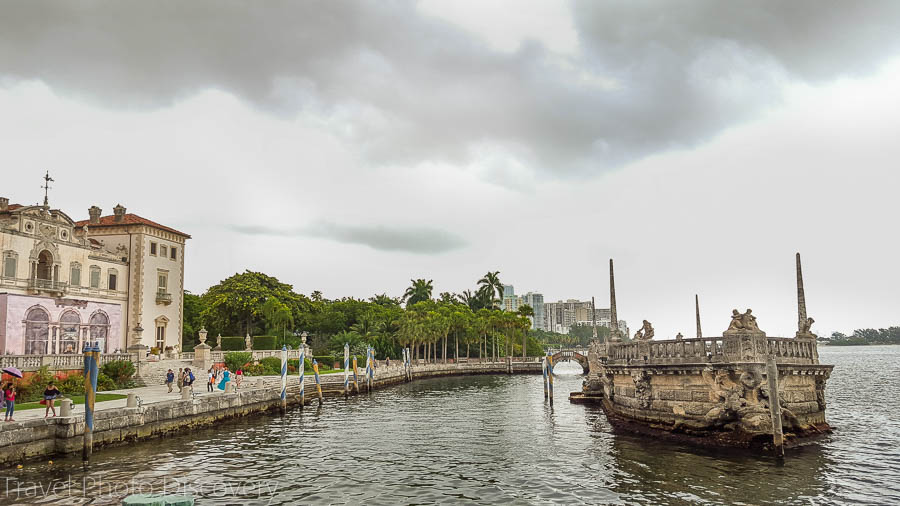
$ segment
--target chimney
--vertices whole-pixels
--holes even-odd
[[[0,197],[0,211],[8,211],[9,199],[5,197]]]
[[[102,211],[102,209],[96,206],[89,207],[89,216],[90,218],[89,223],[93,225],[100,223],[100,218]]]
[[[116,223],[120,223],[124,221],[124,216],[127,209],[120,204],[113,208],[114,214],[114,220]]]

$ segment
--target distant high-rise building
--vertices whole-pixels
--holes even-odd
[[[518,307],[513,285],[503,285],[503,295],[501,303],[501,308],[505,311],[513,312],[517,311]]]
[[[524,297],[521,297],[523,303],[528,305],[534,310],[534,316],[530,317],[532,324],[532,328],[537,329],[545,330],[544,308],[543,295],[539,293],[528,292]]]
[[[574,299],[569,299],[565,301],[543,303],[544,322],[547,330],[559,333],[568,333],[570,327],[575,324],[590,325],[594,323],[598,326],[610,327],[611,312],[609,308],[594,308],[593,317],[591,312],[592,306],[591,301],[581,301]],[[619,320],[619,328],[626,333],[627,326],[624,320]]]

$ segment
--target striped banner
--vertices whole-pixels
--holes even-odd
[[[287,365],[288,355],[286,346],[283,346],[281,353],[281,386],[282,384],[281,394],[282,406],[286,403],[287,374]]]
[[[349,343],[346,343],[344,347],[344,388],[345,396],[349,395],[349,373],[350,361],[349,356],[350,352]]]
[[[305,346],[301,345],[299,360],[300,389],[300,393],[301,409],[305,403]]]
[[[314,374],[317,393],[320,405],[321,405],[323,399],[321,385],[319,375],[318,366],[318,362],[313,358],[313,370]]]
[[[99,348],[96,343],[87,343],[86,341],[84,351],[85,402],[85,418],[86,430],[93,430],[94,424],[93,416],[94,412],[98,376]]]

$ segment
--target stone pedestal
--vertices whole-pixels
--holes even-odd
[[[126,406],[126,407],[131,408],[136,408],[137,406],[137,401],[136,394],[132,392],[130,392],[127,397]]]
[[[72,413],[73,401],[65,398],[60,401],[60,417],[71,417]]]
[[[767,338],[765,333],[761,331],[745,331],[734,330],[723,332],[726,359],[732,362],[765,362],[768,355],[767,346]]]
[[[141,373],[141,364],[147,360],[145,359],[148,348],[147,346],[143,345],[139,343],[134,344],[127,349],[128,352],[134,355],[135,366],[136,372],[136,376],[139,376]]]
[[[194,347],[194,359],[191,366],[194,369],[201,371],[207,371],[212,366],[211,347],[205,344],[204,342]]]

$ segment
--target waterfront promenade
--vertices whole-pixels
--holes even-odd
[[[241,388],[232,393],[221,392],[207,393],[205,384],[196,384],[192,398],[183,399],[176,389],[170,394],[164,385],[114,391],[123,394],[133,393],[142,400],[137,406],[128,407],[126,399],[98,402],[95,406],[93,440],[95,448],[163,436],[194,427],[206,426],[221,420],[281,409],[281,376],[245,377]],[[83,405],[74,407],[71,416],[44,418],[42,408],[17,412],[16,421],[0,424],[0,468],[29,460],[80,451],[83,445],[84,409]],[[510,361],[475,363],[411,365],[409,373],[412,379],[460,375],[541,373],[541,361],[534,359],[529,361]],[[377,368],[373,390],[407,381],[406,369],[401,364]],[[343,371],[320,375],[323,398],[344,396]],[[291,408],[300,405],[299,376],[288,376],[287,403]],[[305,404],[318,403],[316,385],[313,376],[305,376]],[[359,375],[359,393],[365,393],[367,389],[364,377]],[[354,387],[351,374],[351,392]]]

